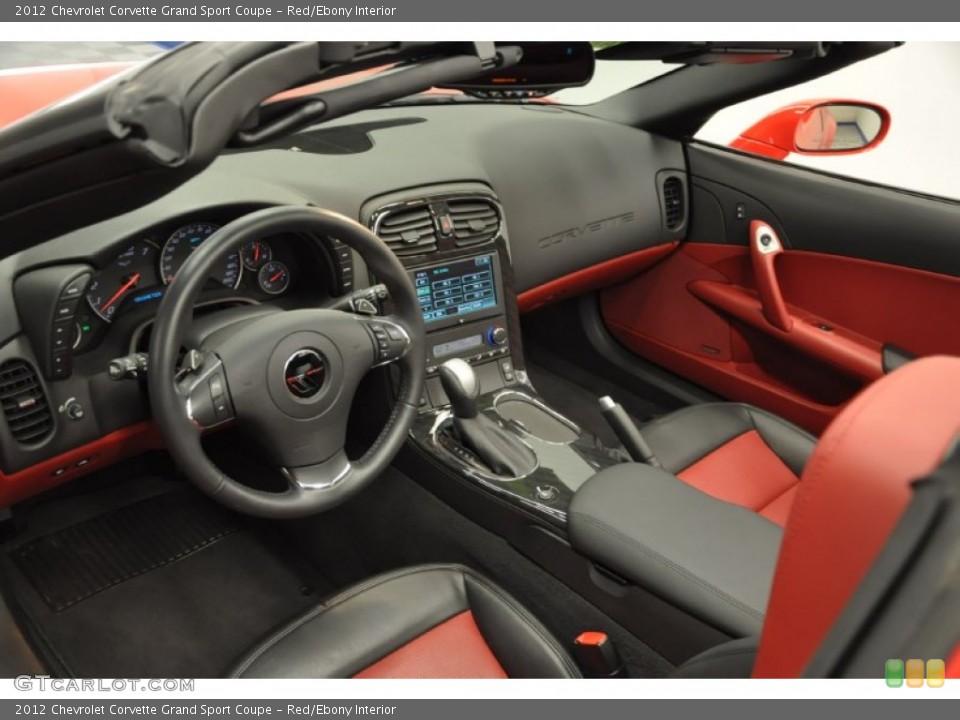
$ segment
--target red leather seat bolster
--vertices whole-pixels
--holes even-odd
[[[438,625],[356,674],[355,678],[495,678],[500,679],[508,677],[483,637],[470,610],[466,610]]]
[[[750,430],[722,445],[679,473],[678,477],[699,490],[716,498],[751,509],[777,524],[782,526],[786,521],[799,479],[763,440],[757,430]]]

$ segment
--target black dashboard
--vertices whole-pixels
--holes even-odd
[[[293,135],[264,149],[228,152],[201,174],[154,203],[28,249],[0,262],[0,398],[7,375],[33,368],[38,397],[47,405],[47,419],[36,438],[11,433],[12,418],[0,423],[0,480],[150,417],[144,395],[135,383],[113,383],[105,372],[110,359],[148,349],[150,326],[165,290],[191,252],[219,227],[253,210],[278,205],[314,205],[342,213],[370,227],[433,292],[427,299],[435,320],[428,369],[450,353],[499,364],[518,341],[515,294],[612,258],[676,239],[681,229],[668,225],[663,185],[669,177],[686,185],[685,161],[681,144],[641,131],[551,106],[468,104],[374,109]],[[287,234],[262,238],[225,257],[202,295],[197,314],[240,305],[274,305],[282,309],[320,305],[373,282],[359,258],[335,238]],[[459,295],[450,295],[437,271],[455,276]],[[80,419],[69,415],[70,400],[84,407]],[[488,335],[508,333],[511,343]],[[467,324],[455,313],[471,315]]]

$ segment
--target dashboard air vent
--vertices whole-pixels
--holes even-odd
[[[666,227],[671,230],[675,230],[679,228],[683,225],[685,218],[684,187],[679,177],[668,177],[663,184],[663,193],[665,212],[665,219]]]
[[[498,209],[492,202],[482,199],[467,198],[460,200],[450,200],[447,205],[453,225],[453,233],[456,240],[456,244],[460,246],[477,244],[489,241],[496,237],[500,228],[500,217]]]
[[[402,208],[389,212],[380,223],[377,229],[377,234],[391,249],[399,257],[418,255],[429,253],[437,250],[437,238],[433,217],[428,205],[423,205],[418,207]]]
[[[20,359],[7,361],[0,366],[0,404],[8,426],[13,437],[20,443],[26,445],[35,444],[45,439],[52,433],[54,425],[52,413],[36,373],[28,363]]]

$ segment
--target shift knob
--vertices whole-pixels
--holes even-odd
[[[439,367],[439,377],[443,388],[452,405],[454,416],[460,418],[472,418],[478,416],[477,402],[480,392],[480,385],[479,380],[473,368],[465,360],[455,358],[442,363]]]

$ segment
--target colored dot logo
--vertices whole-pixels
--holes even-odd
[[[909,659],[905,662],[899,659],[888,659],[885,664],[885,680],[888,687],[894,688],[906,685],[911,688],[923,687],[925,679],[928,687],[935,688],[943,687],[945,678],[945,664],[943,660],[935,659],[924,661],[920,659]]]

